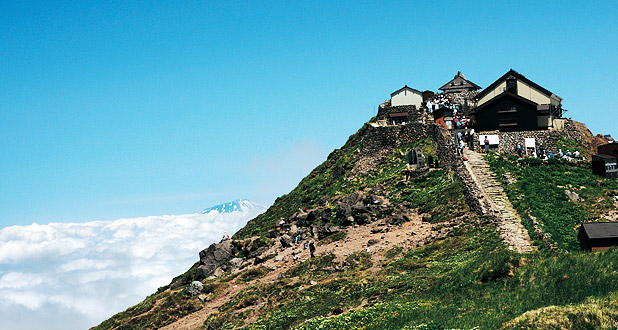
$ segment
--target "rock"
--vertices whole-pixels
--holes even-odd
[[[287,248],[292,246],[291,244],[292,240],[291,236],[290,236],[286,234],[280,237],[280,242],[283,248]]]
[[[213,275],[216,277],[218,277],[224,274],[226,272],[223,269],[219,268],[218,268],[214,271]]]
[[[243,259],[239,258],[234,258],[229,261],[230,265],[234,268],[241,268],[244,262]]]
[[[190,279],[188,276],[184,276],[179,279],[171,285],[171,289],[174,290],[180,287],[190,283]]]
[[[360,225],[363,225],[368,223],[371,222],[372,217],[368,214],[360,214],[353,217],[353,218],[356,223]]]
[[[192,296],[196,296],[196,295],[200,294],[203,288],[203,284],[201,282],[197,281],[192,281],[194,282],[191,282],[187,289],[187,293]]]
[[[205,294],[199,294],[198,297],[199,300],[204,301],[206,300],[208,296]]]
[[[284,277],[282,273],[279,273],[277,279],[278,280],[280,281],[284,279]]]
[[[227,240],[220,243],[211,245],[206,249],[201,251],[199,254],[201,264],[196,272],[194,279],[199,281],[200,280],[208,277],[214,274],[215,270],[220,267],[225,267],[227,263],[238,251],[232,240]]]
[[[579,195],[576,193],[569,190],[565,190],[564,192],[572,202],[579,202],[581,200]]]
[[[274,260],[278,262],[283,261],[284,257],[285,256],[280,255],[276,255],[278,256],[275,256]]]
[[[294,234],[295,236],[298,231],[298,226],[293,224],[290,226],[290,230],[289,232]]]
[[[376,239],[370,239],[367,244],[369,246],[371,246],[377,244],[379,241]]]

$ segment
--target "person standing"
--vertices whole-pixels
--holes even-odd
[[[487,153],[489,152],[489,141],[487,136],[485,136],[484,139],[484,152]]]
[[[314,257],[315,249],[316,251],[316,246],[314,242],[315,241],[311,241],[309,244],[310,255],[312,259]]]
[[[521,142],[518,142],[516,148],[517,153],[519,158],[522,158],[523,154],[523,148]]]

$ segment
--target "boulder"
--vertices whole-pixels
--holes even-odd
[[[368,246],[371,246],[376,244],[380,241],[376,239],[370,239],[367,243]]]
[[[229,262],[230,266],[234,268],[242,268],[242,267],[244,263],[243,259],[239,258],[232,258]]]
[[[569,190],[565,190],[565,193],[572,202],[579,202],[581,200],[579,195],[576,193]]]
[[[222,267],[227,268],[228,261],[234,257],[238,252],[237,247],[233,244],[232,240],[227,240],[217,244],[213,244],[199,253],[200,261],[200,265],[196,271],[194,278],[196,280],[200,280],[213,275],[216,269]]]
[[[183,276],[173,283],[171,285],[171,289],[174,290],[184,285],[189,284],[191,280],[190,280],[189,276]]]
[[[190,284],[187,288],[187,294],[192,295],[190,296],[195,296],[201,293],[202,289],[203,289],[203,285],[201,282],[197,281],[194,281],[190,283]]]
[[[280,242],[283,248],[287,248],[292,246],[292,240],[291,236],[290,236],[286,234],[280,237]]]

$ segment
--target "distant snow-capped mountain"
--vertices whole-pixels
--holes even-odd
[[[266,210],[266,206],[244,199],[238,199],[238,200],[214,206],[203,210],[199,214],[204,214],[221,213],[219,214],[235,212],[260,211],[262,212]]]

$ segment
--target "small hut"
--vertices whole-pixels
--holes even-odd
[[[617,161],[616,157],[603,154],[597,154],[592,156],[592,170],[593,174],[610,178],[617,178]]]
[[[618,222],[598,222],[596,223],[583,223],[580,227],[578,235],[578,238],[580,242],[580,251],[593,251],[606,250],[613,246],[618,246]]]

